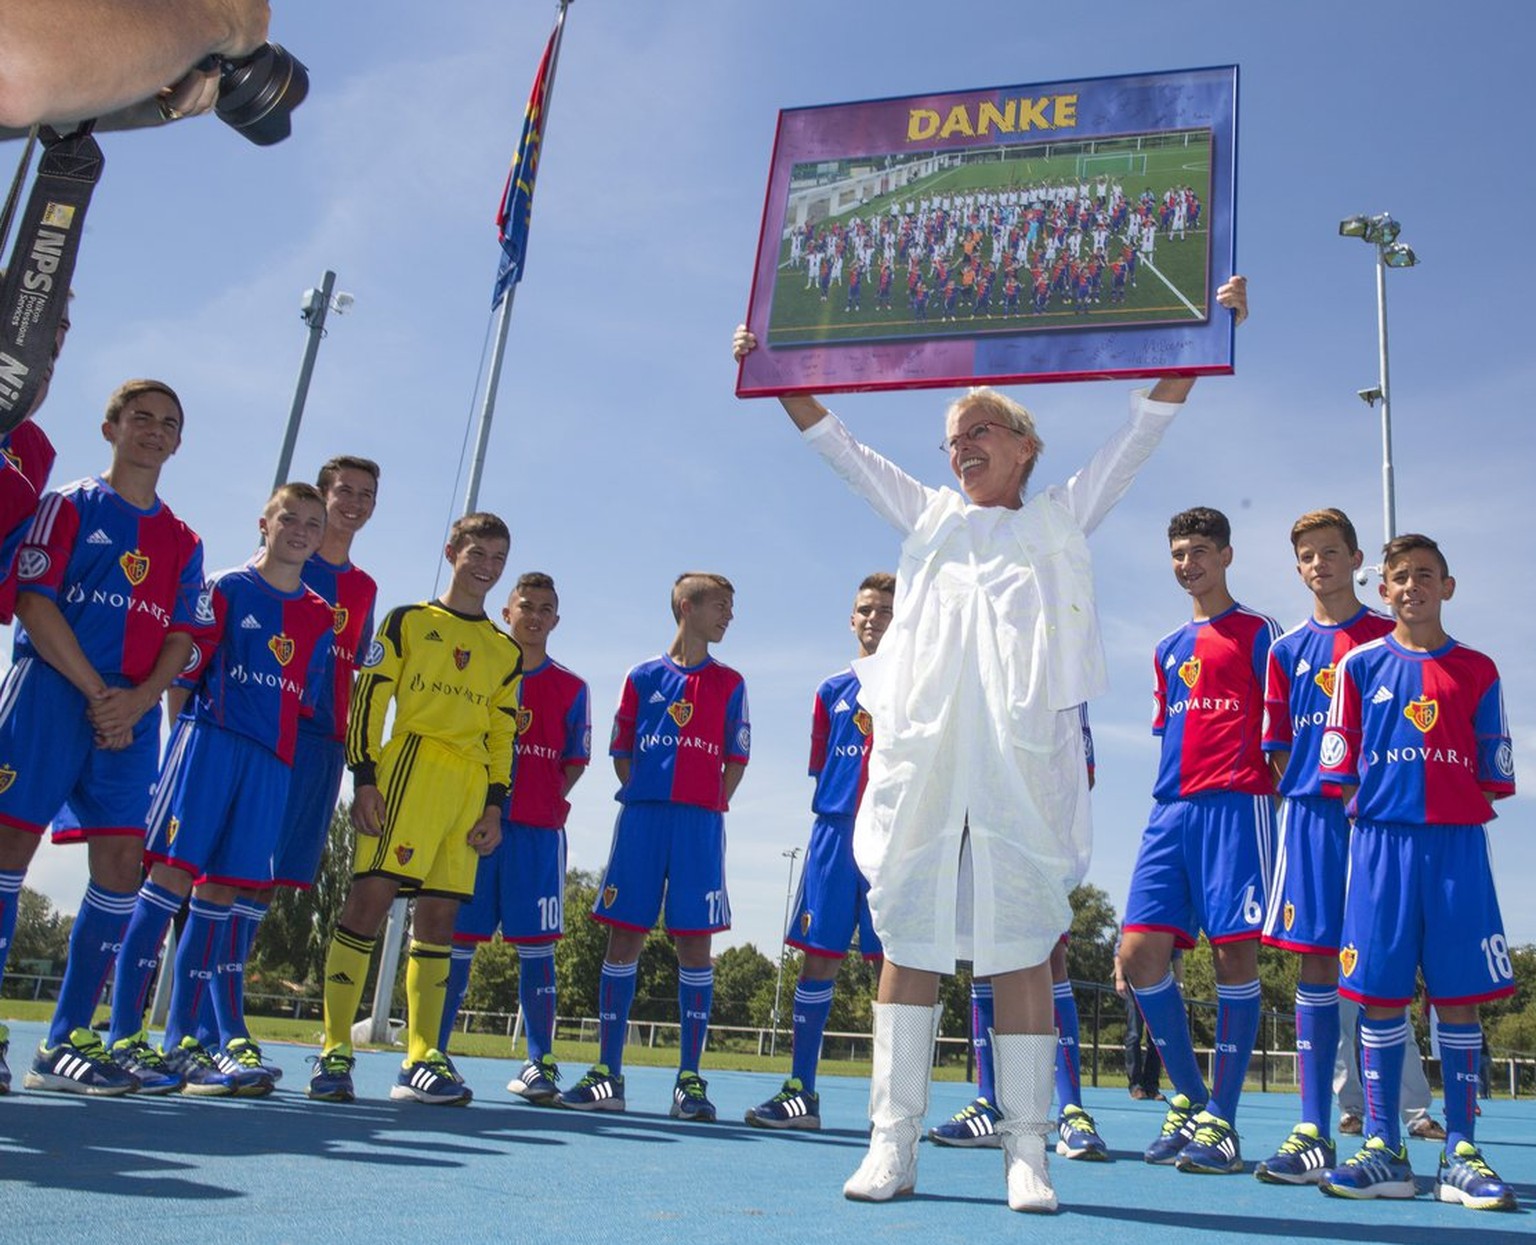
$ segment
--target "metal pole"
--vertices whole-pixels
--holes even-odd
[[[309,330],[273,484],[274,491],[287,481],[314,367],[335,285],[336,273],[326,269],[320,286],[318,304],[307,308],[302,316]]]
[[[775,993],[771,1022],[769,1055],[773,1057],[776,1053],[776,1041],[779,1023],[781,998],[786,950],[781,941],[778,959]],[[787,936],[793,894],[794,866],[801,849],[797,847],[780,853],[789,859],[783,927]]]
[[[471,464],[466,492],[465,514],[477,510],[478,497],[503,360],[512,304],[516,288],[514,283],[507,290],[503,300],[497,336],[477,430],[475,452]],[[560,0],[557,17],[555,42],[550,61],[548,81],[543,104],[544,111],[540,141],[541,149],[548,132],[549,118],[552,112],[553,88],[563,36],[563,25],[570,0]]]
[[[1393,465],[1388,356],[1388,339],[1385,274],[1386,266],[1383,248],[1378,244],[1376,268],[1379,348],[1379,383],[1381,391],[1382,421],[1382,471],[1385,539],[1389,542],[1396,536],[1395,490]]]

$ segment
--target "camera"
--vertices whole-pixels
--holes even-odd
[[[291,113],[308,96],[309,80],[307,68],[280,44],[268,43],[242,58],[217,58],[221,78],[215,110],[219,118],[253,143],[264,146],[272,145],[286,139],[291,134]]]

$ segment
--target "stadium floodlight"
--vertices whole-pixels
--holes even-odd
[[[1339,226],[1340,236],[1360,238],[1375,247],[1377,260],[1376,269],[1379,359],[1379,377],[1377,386],[1358,390],[1356,395],[1374,409],[1377,401],[1381,403],[1383,507],[1385,541],[1391,541],[1396,535],[1395,494],[1392,450],[1385,273],[1388,268],[1409,268],[1418,264],[1418,257],[1410,247],[1397,241],[1401,226],[1387,211],[1373,215],[1355,215],[1343,219]]]
[[[300,305],[301,317],[308,330],[306,343],[274,480],[274,490],[286,481],[291,464],[298,431],[307,399],[308,390],[320,342],[324,335],[327,313],[345,314],[356,302],[352,294],[335,292],[336,273],[326,270],[320,287],[306,290],[302,296]]]

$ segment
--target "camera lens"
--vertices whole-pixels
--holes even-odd
[[[291,113],[307,96],[309,81],[306,67],[280,45],[270,42],[243,59],[224,61],[216,111],[219,118],[257,145],[273,145],[291,134]]]

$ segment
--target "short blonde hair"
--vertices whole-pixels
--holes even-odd
[[[1026,437],[1030,442],[1037,457],[1044,451],[1045,446],[1030,412],[1023,406],[1003,393],[990,387],[974,387],[950,404],[946,411],[946,426],[951,415],[975,412],[1006,426]]]
[[[678,576],[672,589],[671,604],[674,621],[681,622],[683,601],[687,601],[696,604],[711,592],[722,592],[734,596],[734,587],[725,576],[711,572],[687,571]]]

